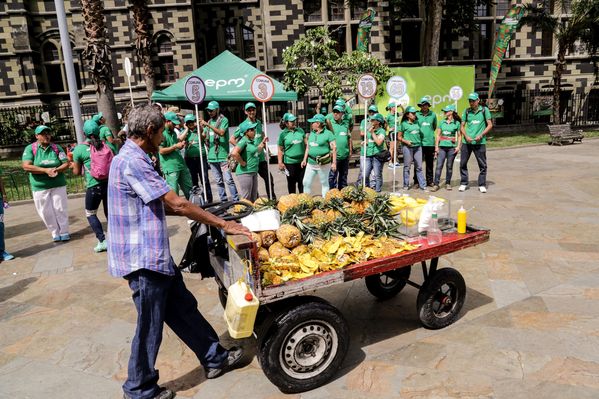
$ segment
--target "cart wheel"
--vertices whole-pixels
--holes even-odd
[[[426,327],[432,329],[439,329],[447,326],[451,324],[456,320],[465,301],[466,293],[466,287],[464,279],[458,271],[452,268],[443,268],[435,272],[423,285],[419,291],[417,299],[417,309],[421,323]]]
[[[405,287],[406,283],[410,276],[411,270],[411,266],[405,267],[378,274],[365,277],[365,283],[368,290],[372,295],[382,300],[387,300],[397,295]]]
[[[226,306],[228,294],[228,291],[224,288],[219,286],[218,289],[218,294],[219,300],[223,308],[227,307]]]
[[[349,335],[347,323],[338,310],[329,304],[321,300],[315,301],[311,300],[297,305],[285,308],[275,319],[259,347],[259,360],[263,370],[268,379],[284,393],[297,393],[307,391],[318,387],[329,381],[338,370],[347,352],[349,341]]]

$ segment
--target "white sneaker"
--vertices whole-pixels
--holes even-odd
[[[486,193],[487,191],[486,187],[484,186],[479,186],[479,191],[482,193]]]
[[[392,164],[394,163],[389,163],[388,165],[388,169],[393,169],[396,167]]]
[[[460,185],[458,190],[461,192],[463,192],[467,189],[467,185]]]

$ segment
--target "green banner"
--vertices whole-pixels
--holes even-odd
[[[469,105],[467,97],[474,90],[475,66],[443,66],[429,67],[408,67],[392,68],[392,82],[389,86],[393,100],[404,108],[409,105],[416,106],[421,98],[427,97],[431,104],[431,108],[441,118],[443,114],[442,108],[450,104],[455,105],[460,115]],[[377,97],[376,102],[379,109],[382,113],[391,99],[386,91],[384,96]],[[388,82],[380,82],[384,85]]]
[[[369,53],[370,32],[376,16],[376,12],[373,8],[368,8],[362,15],[359,23],[356,41],[356,50],[359,51]]]
[[[507,48],[511,38],[520,24],[520,21],[524,14],[524,9],[522,5],[514,5],[506,14],[501,23],[498,29],[492,59],[489,82],[488,98],[492,97],[493,92],[498,74]]]

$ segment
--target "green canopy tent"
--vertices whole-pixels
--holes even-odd
[[[186,80],[191,76],[198,76],[203,80],[206,86],[206,96],[205,101],[215,100],[220,101],[254,101],[250,88],[251,83],[254,77],[263,73],[230,52],[225,51],[190,74],[180,79],[164,90],[158,90],[153,92],[151,99],[157,102],[187,102],[184,89]],[[283,84],[273,79],[275,88],[274,95],[271,101],[297,101],[297,93],[293,91],[286,91]]]

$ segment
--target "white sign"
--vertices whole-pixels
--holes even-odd
[[[130,78],[132,75],[132,65],[130,60],[127,56],[124,61],[124,66],[127,77]]]
[[[459,86],[454,86],[450,88],[449,94],[451,99],[457,101],[461,99],[463,95],[463,89]]]
[[[386,87],[387,92],[391,98],[399,98],[403,97],[406,93],[407,89],[407,85],[406,81],[403,77],[397,76],[392,76],[388,81]]]
[[[206,96],[206,87],[202,79],[196,76],[192,76],[187,79],[185,86],[185,94],[189,102],[195,104],[199,104],[203,102]]]
[[[367,99],[374,97],[376,95],[377,87],[377,82],[374,76],[370,74],[365,74],[360,77],[358,81],[358,85],[357,89],[360,96]]]
[[[275,89],[274,86],[274,82],[271,78],[266,75],[257,75],[252,81],[251,86],[251,90],[252,94],[257,101],[262,102],[267,102],[271,100],[274,94]]]

